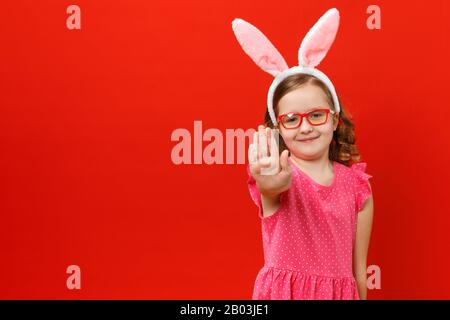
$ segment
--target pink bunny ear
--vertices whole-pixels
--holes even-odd
[[[269,73],[275,77],[288,68],[287,64],[279,52],[262,32],[254,26],[244,20],[236,18],[232,21],[232,26],[234,33],[242,48],[260,68]]]
[[[336,34],[339,26],[339,12],[336,8],[332,8],[325,13],[308,32],[302,42],[298,53],[299,65],[306,67],[316,67],[323,59],[326,55],[335,39]]]

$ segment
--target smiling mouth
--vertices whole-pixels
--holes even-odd
[[[318,138],[319,137],[315,137],[313,138],[312,138],[304,140],[297,140],[300,142],[309,142],[314,140]]]

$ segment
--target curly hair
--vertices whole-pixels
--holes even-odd
[[[333,133],[333,138],[330,144],[329,151],[329,159],[336,161],[347,166],[351,166],[354,163],[359,162],[361,158],[357,147],[356,146],[356,140],[354,130],[354,126],[351,115],[346,110],[338,97],[339,105],[340,103],[339,122],[337,128]],[[284,79],[277,87],[274,93],[273,102],[275,115],[278,116],[278,104],[282,97],[288,93],[298,88],[303,85],[310,84],[318,86],[325,93],[327,100],[333,111],[336,111],[330,91],[325,84],[314,76],[303,74],[295,74]],[[266,110],[264,122],[267,127],[274,128],[268,111]],[[280,154],[284,150],[288,149],[283,139],[280,134],[280,139],[279,150]]]

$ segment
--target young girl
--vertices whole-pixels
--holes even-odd
[[[257,275],[252,299],[366,299],[366,260],[372,223],[373,205],[370,186],[368,180],[371,176],[365,173],[366,164],[359,162],[359,155],[355,144],[354,127],[338,99],[333,85],[326,75],[315,68],[325,55],[334,40],[339,20],[337,9],[330,9],[316,24],[307,35],[300,48],[299,61],[301,65],[288,69],[282,57],[259,30],[239,18],[233,22],[233,28],[242,46],[258,65],[275,76],[268,97],[268,110],[265,117],[265,126],[259,126],[249,150],[248,185],[252,199],[258,207],[261,220],[265,264]]]

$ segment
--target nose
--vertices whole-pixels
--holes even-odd
[[[313,129],[311,125],[309,123],[306,118],[303,118],[301,124],[300,128],[299,126],[299,131],[303,134],[307,134],[311,132]]]

